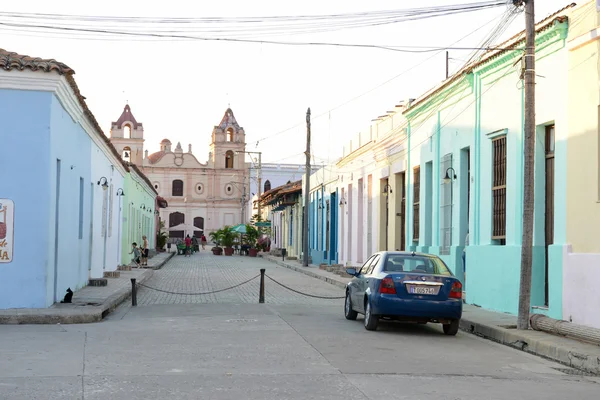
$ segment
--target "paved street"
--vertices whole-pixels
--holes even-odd
[[[323,300],[304,297],[267,282],[266,304],[258,304],[258,280],[228,292],[197,296],[171,295],[147,289],[140,289],[138,308],[124,303],[102,323],[83,325],[0,326],[0,399],[369,399],[562,399],[566,398],[597,399],[600,392],[600,378],[573,375],[563,372],[566,367],[460,332],[456,337],[445,337],[438,326],[383,323],[379,332],[367,332],[360,321],[345,321],[342,311],[342,300]],[[177,292],[204,292],[234,285],[257,274],[259,268],[267,268],[267,274],[296,289],[319,295],[334,296],[339,294],[339,288],[261,260],[244,257],[217,257],[203,253],[189,258],[175,257],[147,282],[149,286]]]

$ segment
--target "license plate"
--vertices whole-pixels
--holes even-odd
[[[432,295],[436,295],[439,291],[439,287],[433,286],[424,286],[410,285],[408,286],[409,290],[409,293],[414,294]]]

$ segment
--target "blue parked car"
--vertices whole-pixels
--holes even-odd
[[[376,330],[379,319],[385,319],[423,323],[432,322],[443,324],[443,330],[446,335],[457,335],[463,307],[462,285],[439,257],[430,254],[403,252],[379,252],[372,255],[359,270],[347,268],[347,273],[355,277],[346,285],[345,316],[347,320],[356,320],[358,313],[365,315],[364,323],[366,330]]]

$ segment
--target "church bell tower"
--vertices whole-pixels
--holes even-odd
[[[132,113],[129,105],[127,104],[118,120],[111,123],[110,140],[124,160],[141,167],[143,162],[143,149],[144,135],[142,123],[138,123]]]
[[[219,125],[214,127],[212,134],[212,138],[210,146],[210,159],[215,169],[245,169],[245,133],[243,128],[238,125],[232,110],[228,107]]]

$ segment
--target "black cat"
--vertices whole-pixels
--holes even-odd
[[[72,303],[73,291],[69,288],[68,288],[63,300],[62,299],[61,303]]]

